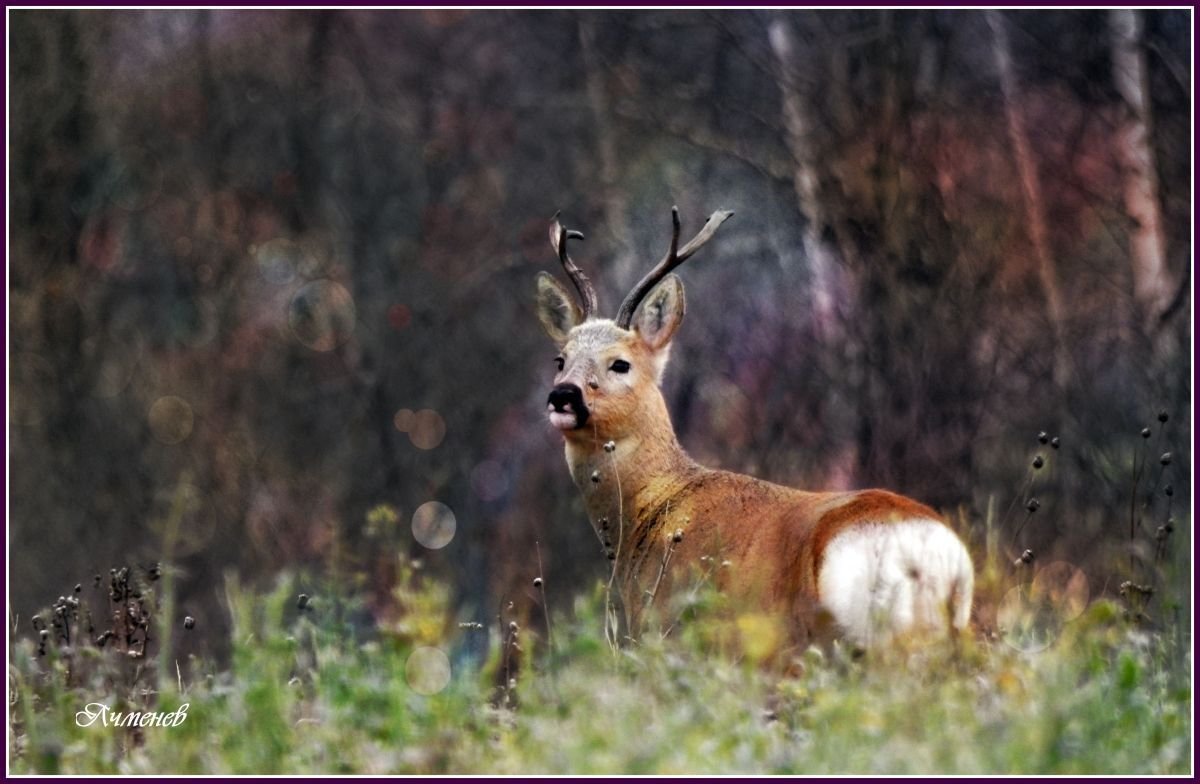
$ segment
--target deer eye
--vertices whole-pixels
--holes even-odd
[[[631,368],[630,363],[622,359],[618,359],[613,361],[609,369],[620,374],[628,373]]]
[[[561,372],[564,368],[564,357],[559,356],[554,359],[558,371]]]

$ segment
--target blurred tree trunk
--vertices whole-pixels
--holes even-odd
[[[298,76],[307,100],[296,107],[290,123],[290,139],[295,169],[296,193],[287,212],[292,231],[302,234],[323,223],[318,199],[322,189],[323,179],[321,145],[329,140],[323,138],[322,115],[324,91],[324,73],[330,40],[337,15],[329,10],[311,13],[311,30],[301,72]]]
[[[1025,115],[1013,66],[1006,25],[1001,11],[990,10],[985,12],[992,34],[993,54],[1000,82],[1010,142],[1012,146],[1022,193],[1029,238],[1032,245],[1053,339],[1053,378],[1056,386],[1061,389],[1065,385],[1068,367],[1063,328],[1064,311],[1052,256],[1036,162],[1031,148]]]
[[[1123,169],[1125,207],[1132,221],[1129,239],[1135,298],[1146,316],[1152,318],[1162,313],[1171,299],[1172,293],[1165,266],[1165,240],[1158,197],[1157,173],[1151,139],[1152,124],[1146,64],[1142,49],[1142,27],[1139,12],[1129,9],[1109,10],[1114,83],[1126,106],[1117,137],[1117,153]]]
[[[832,482],[840,487],[854,486],[859,478],[837,466],[854,465],[860,474],[869,455],[875,454],[876,431],[869,401],[874,397],[868,358],[870,347],[862,336],[868,330],[860,323],[846,330],[840,318],[855,314],[863,293],[862,280],[848,284],[841,279],[851,258],[842,223],[845,215],[832,216],[822,202],[820,163],[822,159],[815,132],[819,122],[809,83],[803,79],[817,71],[818,48],[800,45],[791,13],[774,11],[769,18],[766,31],[780,96],[785,144],[791,159],[790,178],[799,212],[805,221],[800,241],[809,270],[807,335],[812,342],[813,371],[824,378],[844,375],[859,417],[849,461],[829,456],[821,484]],[[857,118],[849,92],[849,61],[847,48],[837,44],[823,50],[829,54],[828,68],[833,96],[833,119],[839,134],[852,133]],[[816,398],[810,407],[813,423],[820,423],[831,406],[836,404],[836,395]]]
[[[586,81],[586,91],[591,110],[600,165],[600,183],[599,194],[607,226],[618,251],[612,265],[614,272],[610,277],[610,285],[622,286],[634,282],[636,259],[633,251],[632,234],[628,220],[628,204],[620,184],[617,147],[615,131],[610,114],[611,103],[605,85],[605,70],[598,50],[596,26],[593,17],[584,14],[579,17],[578,30]]]
[[[781,93],[786,145],[793,159],[792,180],[800,212],[806,220],[802,241],[812,277],[812,317],[818,336],[828,337],[834,323],[836,296],[834,281],[836,250],[822,235],[829,220],[820,200],[818,167],[819,155],[815,142],[813,113],[800,84],[800,75],[813,72],[812,62],[804,62],[804,50],[798,45],[792,22],[786,13],[778,11],[772,15],[767,32],[777,71],[777,80]]]

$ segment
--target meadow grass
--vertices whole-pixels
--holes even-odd
[[[855,657],[841,647],[805,651],[787,678],[772,674],[745,657],[720,652],[724,621],[699,615],[665,635],[649,630],[614,653],[603,636],[604,586],[553,617],[555,648],[551,656],[529,630],[455,623],[444,585],[407,574],[395,592],[405,612],[384,625],[362,625],[352,599],[317,596],[299,608],[297,577],[284,575],[272,592],[254,593],[228,578],[227,595],[233,623],[231,660],[221,668],[193,658],[163,672],[149,659],[110,648],[51,645],[42,656],[32,640],[17,640],[10,649],[9,761],[13,773],[851,773],[878,774],[965,773],[1188,773],[1191,763],[1190,639],[1178,627],[1147,631],[1130,623],[1119,605],[1100,600],[1060,629],[1053,646],[1031,653],[980,635],[898,656]],[[75,713],[90,702],[103,702],[115,710],[174,710],[187,702],[187,720],[173,728],[79,727]],[[409,656],[415,648],[431,644],[448,654],[453,672],[445,688],[427,696],[417,692]],[[525,654],[503,689],[501,644],[518,644]],[[487,662],[470,658],[471,650],[491,650]]]

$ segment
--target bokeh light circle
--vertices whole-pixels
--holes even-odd
[[[101,356],[97,361],[91,393],[94,397],[102,399],[112,399],[121,394],[129,384],[135,370],[134,366],[137,360],[136,348],[131,347],[124,353],[112,351]]]
[[[414,513],[412,520],[412,531],[415,539],[426,548],[433,549],[441,549],[451,542],[456,532],[456,519],[452,510],[443,503],[432,501],[421,505]]]
[[[266,281],[276,284],[285,284],[302,277],[311,276],[316,272],[319,266],[315,257],[303,244],[287,238],[276,238],[253,247],[251,251],[260,274]]]
[[[317,280],[304,285],[293,297],[289,306],[288,321],[293,335],[302,343],[314,351],[330,351],[345,343],[351,336],[355,326],[356,310],[353,298],[343,286],[330,280]]]
[[[441,444],[446,432],[446,425],[444,420],[438,412],[432,409],[422,409],[414,414],[412,421],[407,431],[414,446],[424,450],[431,450]]]
[[[1032,600],[1029,587],[1022,585],[1010,589],[1004,596],[997,610],[997,625],[1002,638],[1008,644],[1018,650],[1029,653],[1045,650],[1057,637],[1060,629],[1057,623],[1058,617],[1052,612],[1045,612],[1048,608]]]
[[[394,426],[399,432],[408,433],[413,426],[415,418],[415,413],[410,409],[405,408],[397,411],[394,416],[393,421]]]
[[[1023,652],[1043,651],[1057,640],[1066,624],[1078,617],[1086,608],[1089,595],[1088,581],[1085,574],[1070,563],[1056,560],[1038,569],[1030,583],[1014,587],[1005,594],[997,610],[997,624],[1004,642]]]
[[[150,428],[155,439],[167,445],[177,444],[183,441],[191,434],[194,424],[194,413],[189,403],[181,397],[169,395],[158,398],[152,405],[148,414]]]
[[[418,694],[429,696],[439,693],[449,684],[451,677],[451,666],[448,656],[438,648],[423,646],[414,649],[405,662],[405,678],[410,688]]]

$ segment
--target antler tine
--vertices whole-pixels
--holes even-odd
[[[662,260],[635,285],[620,306],[615,321],[617,325],[624,329],[629,329],[635,311],[642,300],[665,276],[689,258],[713,237],[722,223],[735,213],[731,211],[718,210],[711,215],[700,232],[681,249],[678,246],[680,231],[680,221],[677,207],[673,206],[672,211],[673,232],[669,250]]]
[[[584,240],[584,235],[576,230],[568,230],[559,222],[558,218],[560,213],[556,211],[550,230],[550,239],[553,246],[565,271],[570,278],[579,295],[584,319],[590,317],[597,309],[597,296],[593,285],[579,267],[575,265],[567,253],[567,240],[572,239]]]

